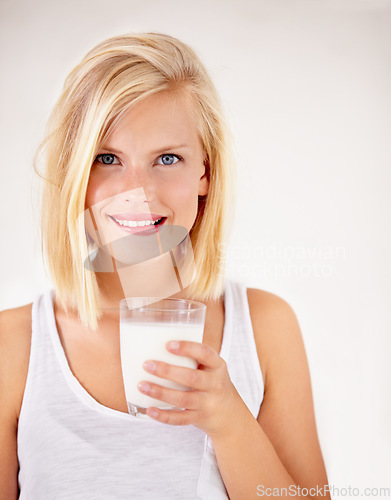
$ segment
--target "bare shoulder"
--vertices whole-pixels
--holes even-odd
[[[32,303],[28,305],[6,310],[0,311],[0,444],[0,491],[4,496],[0,494],[1,498],[14,499],[18,498],[18,486],[17,475],[19,466],[17,452],[17,438],[18,420],[23,397],[28,368],[31,337],[31,315]]]
[[[247,288],[247,293],[250,309],[250,313],[254,314],[254,317],[264,316],[265,314],[270,315],[270,314],[288,316],[292,319],[292,315],[296,315],[288,302],[280,296],[264,290],[252,288]]]
[[[288,361],[290,365],[295,359],[299,363],[307,362],[303,357],[303,342],[299,324],[296,314],[290,304],[283,298],[270,292],[260,289],[248,288],[247,293],[249,308],[257,350],[265,382],[265,385],[271,382],[270,374],[277,369],[287,366]]]
[[[17,423],[23,396],[27,376],[30,353],[31,340],[32,312],[32,303],[18,307],[0,311],[0,392],[1,404],[6,406],[13,412]]]

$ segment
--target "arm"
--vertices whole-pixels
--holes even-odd
[[[18,414],[20,407],[24,384],[27,375],[28,357],[29,353],[28,348],[24,317],[17,308],[0,312],[0,500],[14,500],[18,498],[18,473],[19,465],[17,455],[17,436]]]
[[[250,312],[258,354],[264,375],[265,390],[263,402],[257,419],[253,417],[247,407],[242,409],[226,432],[211,437],[213,443],[220,472],[231,500],[239,500],[266,497],[266,488],[271,488],[269,497],[277,498],[276,492],[273,496],[273,488],[287,488],[289,499],[289,487],[313,488],[319,487],[327,500],[331,497],[322,489],[328,482],[317,435],[314,413],[309,369],[300,330],[297,319],[289,304],[275,295],[260,290],[250,289],[248,293]]]

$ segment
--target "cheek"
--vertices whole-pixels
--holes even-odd
[[[99,187],[95,184],[94,179],[90,178],[87,187],[85,201],[85,208],[88,208],[98,201],[99,193]]]
[[[176,208],[182,211],[187,214],[197,209],[198,203],[198,185],[193,179],[189,179],[185,182],[181,181],[177,182],[173,182],[169,185],[167,185],[163,188],[161,192],[164,193],[164,197],[168,204],[175,205]]]
[[[91,175],[88,183],[87,188],[85,202],[85,209],[91,207],[95,204],[111,196],[110,189],[108,189],[110,183],[104,182],[96,176]]]

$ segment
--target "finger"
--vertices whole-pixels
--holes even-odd
[[[171,341],[166,344],[167,349],[171,352],[179,355],[184,356],[190,357],[197,360],[201,364],[208,368],[214,369],[220,367],[223,361],[217,352],[212,348],[209,345],[197,342],[185,341]]]
[[[155,407],[149,407],[146,412],[148,416],[162,423],[165,423],[171,425],[189,425],[195,423],[195,412],[192,410],[175,410],[171,409],[165,410],[159,409]]]
[[[200,393],[193,391],[185,391],[164,387],[160,385],[145,381],[141,381],[138,385],[140,392],[160,401],[168,403],[180,409],[196,409],[200,407]]]
[[[193,389],[200,391],[206,391],[210,386],[209,375],[206,371],[173,365],[163,362],[152,360],[148,360],[143,364],[143,368],[148,372],[165,379],[171,380]]]

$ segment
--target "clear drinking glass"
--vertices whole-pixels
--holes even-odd
[[[186,340],[202,343],[206,309],[206,305],[202,303],[184,299],[168,298],[135,297],[120,300],[120,341],[121,363],[126,396],[129,413],[135,416],[149,418],[146,414],[146,409],[151,406],[163,409],[178,409],[165,402],[153,398],[140,392],[137,387],[138,382],[145,380],[166,387],[181,390],[189,390],[186,386],[148,373],[143,368],[144,360],[153,359],[175,365],[196,369],[198,365],[196,360],[171,353],[166,348],[166,343],[171,340]]]

